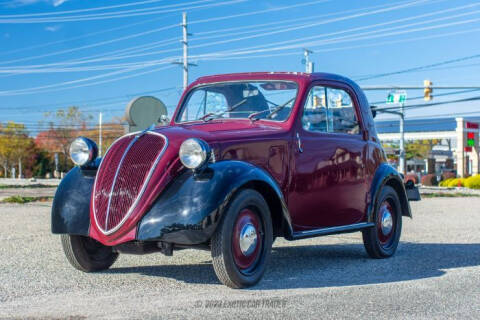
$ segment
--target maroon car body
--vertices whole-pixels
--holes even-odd
[[[172,250],[187,247],[211,248],[215,270],[221,281],[232,287],[244,287],[255,283],[261,278],[273,239],[280,236],[290,240],[342,232],[362,231],[368,253],[374,257],[387,257],[395,252],[401,229],[401,216],[411,216],[407,193],[401,175],[388,165],[377,135],[370,106],[363,92],[353,81],[337,75],[318,73],[244,73],[201,77],[185,90],[169,125],[122,137],[111,146],[104,158],[72,170],[59,187],[52,210],[52,232],[61,234],[65,250],[75,251],[75,244],[81,240],[92,247],[112,252],[143,253],[158,251],[171,254]],[[204,113],[202,118],[186,119],[184,107],[197,88],[213,88],[219,92],[221,86],[247,82],[250,86],[240,104],[254,96],[259,99],[258,88],[275,89],[275,84],[280,83],[288,89],[296,88],[296,95],[291,100],[288,114],[280,121],[264,116],[257,116],[248,110],[237,118],[211,117]],[[208,145],[208,162],[197,171],[185,167],[178,155],[183,142],[192,137]],[[251,193],[235,213],[229,213],[246,191]],[[331,119],[351,131],[334,131]],[[332,91],[333,111],[328,110],[327,93]],[[226,97],[227,110],[233,114],[233,101]],[[103,268],[83,267],[74,261],[74,266],[85,271]],[[230,227],[226,226],[228,214],[233,216]],[[350,109],[343,107],[345,96]],[[262,87],[251,87],[258,82],[262,82]],[[264,112],[272,113],[273,105]],[[221,276],[223,269],[228,276]]]

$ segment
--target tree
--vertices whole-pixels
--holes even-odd
[[[418,140],[414,142],[406,144],[406,159],[409,160],[414,158],[418,158],[425,159],[429,157],[429,153],[430,153],[434,145],[438,144],[442,140],[438,139],[427,139],[423,140]]]
[[[35,145],[33,139],[29,137],[29,136],[24,124],[21,124],[13,122],[8,122],[6,126],[1,128],[0,147],[0,163],[4,170],[4,176],[8,177],[8,169],[18,164],[18,169],[19,176],[20,178],[23,174],[22,160],[31,158],[31,157],[34,152]]]
[[[49,125],[50,127],[48,138],[53,142],[53,149],[47,149],[48,151],[55,152],[60,152],[63,156],[63,166],[62,170],[65,171],[68,169],[68,153],[71,142],[77,137],[80,130],[85,130],[87,125],[87,121],[92,119],[92,115],[85,114],[79,110],[79,108],[75,106],[71,106],[66,109],[58,109],[55,113],[51,112],[45,114],[45,118],[50,119]]]

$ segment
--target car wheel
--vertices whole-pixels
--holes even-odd
[[[77,269],[86,272],[98,271],[107,269],[115,262],[119,254],[113,251],[112,247],[106,246],[91,238],[82,236],[75,235],[61,234],[61,240],[63,249],[66,256],[71,265]]]
[[[376,205],[373,220],[375,226],[363,231],[363,240],[366,250],[370,257],[375,258],[386,258],[392,256],[395,252],[397,248],[401,234],[402,224],[401,205],[396,191],[392,187],[386,186],[382,189]]]
[[[224,284],[232,288],[245,288],[254,285],[259,282],[263,275],[270,256],[273,238],[272,231],[272,225],[269,208],[263,197],[257,192],[253,190],[247,189],[241,191],[231,202],[212,238],[211,247],[213,266],[218,279]]]

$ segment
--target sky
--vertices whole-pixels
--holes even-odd
[[[74,105],[95,117],[102,111],[105,121],[122,116],[127,103],[136,96],[153,95],[165,102],[172,112],[182,91],[182,69],[172,62],[179,61],[182,53],[181,34],[182,12],[187,12],[190,60],[198,65],[190,68],[190,82],[201,76],[222,73],[257,71],[304,71],[302,47],[312,49],[311,59],[315,64],[315,71],[337,73],[354,79],[362,86],[374,85],[391,86],[423,86],[423,80],[428,79],[438,86],[480,86],[480,2],[463,0],[403,0],[399,1],[319,0],[288,1],[284,0],[182,0],[95,1],[75,0],[0,0],[0,122],[13,121],[25,123],[33,135],[41,129],[45,112]],[[409,108],[406,115],[407,119],[417,119],[464,115],[480,115],[479,100],[424,108]],[[432,93],[436,102],[480,96],[480,91],[443,90]],[[370,102],[383,107],[388,91],[365,91]],[[424,103],[421,90],[407,90],[407,105]],[[378,119],[392,119],[392,115],[381,115]],[[416,68],[410,72],[391,73]]]

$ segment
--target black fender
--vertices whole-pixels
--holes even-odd
[[[403,181],[402,177],[393,167],[386,163],[380,164],[375,173],[372,182],[370,192],[370,200],[368,208],[367,217],[367,222],[372,222],[376,202],[381,191],[384,186],[387,185],[395,189],[397,193],[401,203],[402,215],[412,218],[412,214],[405,187]]]
[[[138,225],[137,240],[146,241],[162,241],[176,244],[187,245],[201,244],[209,241],[215,230],[230,200],[239,189],[250,186],[261,186],[265,189],[273,190],[273,195],[277,198],[269,201],[277,201],[281,204],[278,207],[283,217],[287,234],[292,234],[291,222],[281,189],[270,175],[262,169],[246,162],[234,160],[226,160],[211,164],[199,174],[189,170],[184,170],[177,176],[172,181],[159,196],[151,208],[144,216]]]
[[[96,170],[85,170],[78,167],[73,167],[62,180],[58,187],[53,201],[51,215],[51,229],[53,234],[70,234],[88,236],[90,224],[90,203],[95,177]]]

